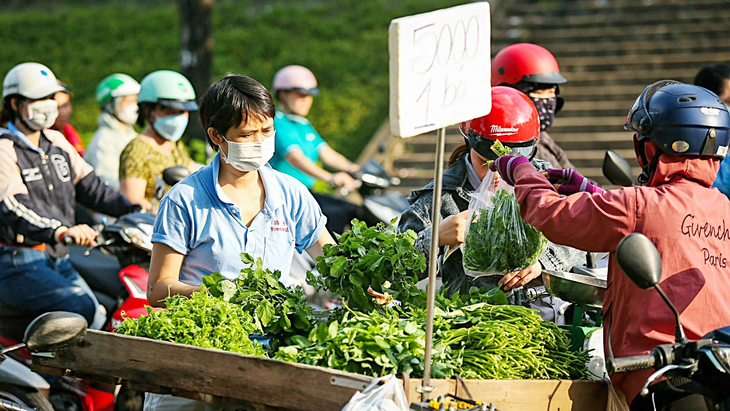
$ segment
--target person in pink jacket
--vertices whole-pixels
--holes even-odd
[[[727,109],[715,94],[701,87],[665,80],[647,87],[628,114],[626,129],[635,131],[634,142],[637,159],[642,168],[641,186],[605,191],[593,185],[573,170],[549,170],[540,174],[524,157],[502,156],[490,166],[514,187],[523,219],[537,228],[552,242],[592,252],[610,251],[608,283],[604,306],[605,332],[605,353],[611,349],[615,358],[649,353],[657,345],[674,341],[674,317],[656,290],[641,290],[625,276],[616,263],[615,252],[620,239],[633,232],[643,233],[655,244],[662,257],[662,288],[677,307],[689,340],[699,339],[708,332],[730,324],[730,211],[730,203],[720,191],[711,187],[728,147],[730,120]],[[613,375],[613,384],[624,392],[633,409],[642,409],[644,398],[634,401],[652,370]]]

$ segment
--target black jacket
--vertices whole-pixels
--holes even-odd
[[[94,174],[93,167],[85,162],[60,132],[45,129],[41,132],[40,147],[32,147],[19,136],[6,129],[0,129],[0,242],[11,245],[29,246],[46,244],[49,256],[56,257],[68,254],[68,249],[57,241],[59,234],[75,224],[74,206],[77,202],[95,210],[113,216],[118,216],[137,210],[138,206],[133,206],[116,190],[109,187]]]

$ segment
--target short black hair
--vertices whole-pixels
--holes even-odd
[[[726,86],[725,82],[730,78],[730,66],[723,64],[714,65],[705,67],[699,71],[694,80],[694,85],[703,87],[711,91],[719,96],[719,95],[723,94],[724,89]]]
[[[2,102],[2,108],[0,111],[0,124],[7,125],[7,123],[15,121],[17,116],[15,112],[12,108],[11,99],[15,98],[19,99],[17,104],[19,104],[22,98],[19,94],[15,94],[13,95],[9,95],[4,98]]]
[[[249,118],[253,116],[263,120],[265,117],[274,118],[276,113],[274,103],[271,94],[262,84],[250,77],[233,74],[228,74],[219,81],[211,85],[205,92],[200,100],[199,115],[202,124],[207,133],[208,128],[213,127],[219,134],[224,135],[231,128],[236,127],[243,123],[247,123]],[[217,147],[208,136],[208,141],[212,148],[217,151]]]

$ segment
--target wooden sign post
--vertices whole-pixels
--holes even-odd
[[[491,110],[490,55],[490,8],[488,2],[479,2],[393,20],[389,29],[390,78],[390,118],[391,130],[394,135],[404,138],[438,130],[438,139],[435,168],[432,223],[432,234],[430,251],[424,379],[421,388],[422,400],[426,400],[433,389],[430,385],[435,287],[439,249],[438,245],[445,138],[445,127],[488,114]]]

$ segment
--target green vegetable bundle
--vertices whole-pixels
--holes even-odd
[[[252,316],[257,332],[265,335],[271,338],[270,345],[275,347],[286,342],[289,337],[296,334],[308,334],[314,324],[312,313],[312,308],[307,306],[307,300],[300,286],[292,290],[279,281],[281,273],[277,270],[273,272],[263,268],[263,262],[261,258],[254,260],[250,254],[242,253],[241,260],[249,266],[244,268],[235,280],[228,280],[217,272],[203,278],[203,282],[212,295],[239,306],[245,312]]]
[[[414,245],[417,235],[411,230],[399,234],[395,226],[380,223],[373,227],[367,227],[365,223],[354,219],[352,223],[352,229],[338,237],[338,245],[325,245],[323,249],[324,256],[317,259],[318,276],[308,272],[307,282],[318,289],[326,289],[345,298],[350,307],[367,312],[375,309],[378,305],[368,294],[369,289],[381,294],[385,294],[404,303],[419,306],[425,305],[425,293],[417,288],[418,274],[426,269],[426,258],[414,249]]]
[[[296,345],[280,348],[274,358],[281,360],[325,367],[377,377],[395,373],[407,372],[414,377],[422,377],[424,368],[425,342],[425,332],[422,324],[415,319],[400,315],[395,309],[384,307],[367,314],[345,308],[338,321],[337,316],[321,324],[310,333],[309,337],[294,337]],[[442,361],[448,359],[443,346],[436,345],[433,350],[433,376],[437,378],[447,378],[454,374],[448,362]]]
[[[452,322],[452,328],[443,332],[441,338],[437,339],[438,344],[449,347],[450,354],[457,373],[465,378],[476,379],[584,379],[588,377],[586,363],[589,357],[587,352],[570,352],[570,341],[566,332],[551,322],[542,320],[536,312],[521,306],[503,305],[491,305],[484,303],[477,303],[441,313]]]
[[[135,319],[126,318],[119,327],[117,333],[207,348],[211,348],[257,356],[266,356],[262,346],[249,340],[249,335],[256,330],[253,319],[249,314],[243,312],[240,307],[213,296],[203,286],[201,292],[196,292],[189,298],[177,295],[165,299],[166,310],[155,310],[148,306],[148,314]]]
[[[472,204],[477,204],[481,207],[473,208],[464,244],[463,266],[467,274],[475,277],[494,274],[504,274],[522,270],[535,264],[545,251],[547,247],[547,240],[540,232],[521,218],[518,204],[515,196],[504,188],[498,188],[489,201],[478,201],[472,200]],[[491,200],[491,207],[483,206]],[[477,196],[489,197],[479,192]],[[481,189],[486,188],[483,182]]]
[[[505,295],[497,289],[489,291],[473,288],[468,295],[460,296],[456,294],[450,299],[438,294],[434,322],[434,344],[432,374],[433,378],[449,378],[455,375],[475,379],[581,379],[587,377],[588,352],[571,353],[569,339],[565,331],[553,324],[542,320],[536,312],[520,306],[494,305],[490,303],[507,301]],[[292,337],[295,345],[280,348],[274,358],[326,367],[373,376],[406,372],[417,378],[423,377],[423,360],[425,344],[426,309],[383,307],[367,314],[346,309],[339,315],[334,315],[310,333],[309,337]]]

